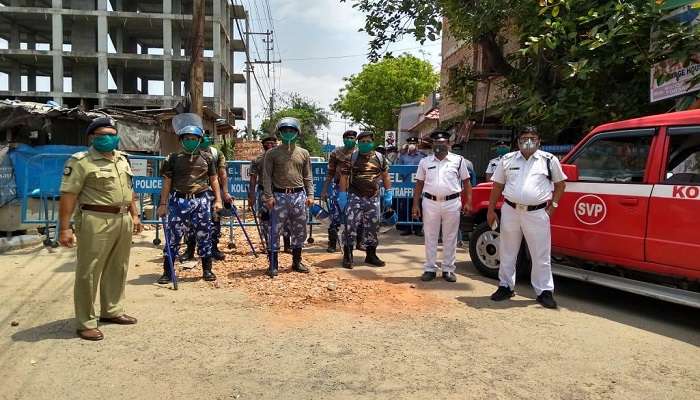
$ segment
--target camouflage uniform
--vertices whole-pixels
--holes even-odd
[[[211,219],[212,215],[211,209],[214,198],[209,183],[209,178],[217,175],[216,164],[210,152],[199,150],[193,155],[185,152],[173,153],[167,157],[161,170],[163,176],[172,179],[172,189],[168,201],[168,223],[165,228],[168,235],[171,254],[178,255],[181,238],[191,230],[196,234],[198,253],[202,259],[211,257],[212,247],[211,237],[212,223]],[[163,254],[167,257],[168,252],[165,248]]]
[[[356,160],[351,162],[351,166],[342,172],[350,176],[348,194],[347,218],[348,230],[343,234],[345,246],[352,248],[357,239],[359,229],[363,232],[365,245],[369,248],[376,248],[378,244],[377,231],[378,231],[380,202],[378,182],[382,174],[388,171],[387,161],[373,151],[364,155],[359,154]]]
[[[265,154],[263,171],[264,199],[274,197],[275,205],[273,212],[276,217],[275,231],[278,233],[285,231],[289,232],[292,250],[301,249],[306,238],[306,228],[308,217],[306,205],[307,196],[313,198],[313,188],[310,158],[308,151],[295,145],[291,148],[286,145],[281,145],[270,150]],[[279,249],[279,234],[269,244],[273,252]],[[280,192],[280,190],[287,190],[287,192]]]
[[[212,222],[211,227],[211,236],[210,241],[212,250],[218,250],[218,245],[221,235],[221,217],[215,214],[212,208],[211,215]],[[212,160],[216,157],[216,166],[217,170],[226,168],[226,159],[224,153],[214,148],[210,147],[203,151],[209,154]],[[193,252],[197,240],[196,235],[196,229],[188,229],[187,243],[188,247],[191,247]],[[209,202],[213,205],[214,196],[212,191],[211,196],[212,202]],[[221,187],[222,186],[228,183],[225,182],[220,182]],[[190,221],[185,221],[189,225]]]
[[[330,221],[329,232],[331,231],[337,234],[338,230],[343,223],[342,216],[342,211],[338,205],[337,196],[339,189],[339,180],[342,169],[348,169],[351,155],[346,153],[344,148],[340,148],[335,150],[330,154],[328,162],[328,176],[333,176],[333,180],[330,183],[328,189],[328,209],[330,216]]]

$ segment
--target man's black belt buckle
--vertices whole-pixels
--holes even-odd
[[[442,200],[437,196],[435,196],[429,193],[423,193],[424,197],[430,200],[436,201],[440,201]],[[460,193],[455,193],[444,197],[443,201],[447,201],[460,197]]]
[[[174,196],[178,198],[186,199],[190,199],[199,198],[205,195],[207,191],[200,191],[202,192],[194,193],[190,193],[174,192]]]
[[[273,188],[273,192],[277,193],[281,193],[288,194],[297,193],[302,191],[305,189],[302,187],[299,187],[295,188]]]
[[[545,208],[547,206],[547,202],[542,203],[538,205],[529,205],[529,206],[517,204],[508,200],[509,199],[505,199],[505,201],[508,205],[517,210],[535,211],[541,209]]]

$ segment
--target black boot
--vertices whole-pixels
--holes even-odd
[[[305,273],[309,273],[309,269],[302,263],[302,259],[301,255],[302,249],[300,248],[293,248],[292,251],[293,260],[292,263],[292,269],[297,272]]]
[[[212,258],[210,257],[206,257],[202,259],[203,279],[206,281],[215,281],[217,278],[213,272],[212,271]]]
[[[163,275],[158,279],[157,283],[160,284],[167,284],[171,282],[172,281],[172,277],[170,271],[169,265],[169,261],[167,256],[164,256],[163,273]]]
[[[291,240],[289,236],[283,236],[283,252],[286,253],[292,253],[291,244]]]
[[[212,245],[212,256],[215,260],[220,261],[226,260],[225,259],[226,257],[225,256],[218,248],[218,244],[214,243]]]
[[[278,275],[278,253],[276,252],[270,252],[268,255],[269,263],[269,267],[267,272],[268,273],[266,274],[272,278]]]
[[[195,256],[194,256],[196,244],[196,239],[194,235],[192,235],[192,237],[187,241],[186,245],[186,249],[184,253],[182,254],[180,258],[180,262],[184,262],[192,260],[194,260]]]
[[[337,251],[337,248],[338,234],[336,230],[329,229],[328,232],[328,241],[329,239],[327,251],[329,253],[333,253]]]
[[[366,254],[365,263],[378,267],[382,267],[385,266],[385,262],[378,258],[376,254],[376,247],[373,247],[367,246],[366,250]]]
[[[343,262],[342,266],[345,268],[349,269],[353,269],[353,246],[349,246],[345,245],[343,249],[344,253],[343,258]]]

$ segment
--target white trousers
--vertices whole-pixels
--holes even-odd
[[[456,268],[455,264],[457,241],[460,219],[461,202],[460,198],[453,199],[445,202],[439,202],[424,198],[422,198],[422,205],[423,227],[424,232],[426,260],[424,267],[424,271],[434,272],[438,269],[436,264],[438,240],[440,233],[440,229],[442,226],[443,257],[442,268],[442,272],[454,272]]]
[[[544,209],[533,211],[519,211],[505,203],[502,207],[500,237],[500,262],[499,275],[500,285],[514,289],[516,277],[516,262],[523,236],[525,237],[532,260],[531,283],[538,297],[545,290],[553,291],[554,287],[551,269],[551,232],[549,216]]]

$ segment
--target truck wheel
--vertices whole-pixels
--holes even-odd
[[[473,231],[469,242],[469,251],[472,262],[479,272],[483,275],[490,278],[497,279],[500,262],[499,250],[500,242],[499,238],[500,234],[498,231],[493,231],[487,223],[482,223]]]

